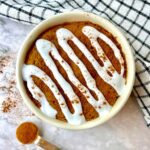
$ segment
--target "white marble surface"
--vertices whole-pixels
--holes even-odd
[[[0,150],[28,150],[26,149],[34,150],[39,148],[33,145],[29,145],[25,146],[16,141],[15,134],[15,130],[18,123],[24,120],[31,120],[35,122],[39,126],[41,130],[41,134],[49,141],[53,142],[58,145],[64,150],[124,150],[150,150],[150,129],[146,126],[141,112],[134,96],[131,96],[129,100],[123,109],[112,119],[106,123],[100,126],[91,129],[80,131],[74,131],[66,130],[54,127],[48,124],[47,124],[33,116],[24,115],[23,112],[17,110],[18,112],[12,115],[6,114],[0,114]],[[9,55],[14,58],[12,61],[15,62],[16,54],[19,49],[21,44],[26,36],[34,26],[25,25],[0,17],[0,53],[1,57],[5,52],[6,57]],[[24,112],[29,111],[23,103],[21,98],[17,98],[20,100],[20,104],[19,108],[23,107],[25,109]],[[0,94],[0,101],[2,101],[2,94]],[[0,85],[0,92],[2,89]],[[10,66],[5,67],[8,69]],[[15,78],[15,75],[12,76]],[[6,65],[10,65],[10,63]]]

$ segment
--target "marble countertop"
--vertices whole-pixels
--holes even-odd
[[[106,123],[91,129],[79,131],[74,131],[57,128],[46,123],[35,117],[36,116],[29,115],[31,112],[26,107],[23,103],[21,97],[17,97],[19,105],[18,107],[23,111],[17,111],[17,113],[11,113],[11,115],[7,114],[0,113],[0,150],[28,150],[26,149],[34,150],[39,148],[34,145],[23,145],[18,142],[15,137],[15,131],[17,124],[24,120],[31,120],[37,124],[40,128],[42,136],[49,141],[54,143],[60,146],[64,150],[110,150],[150,150],[150,133],[147,127],[143,118],[141,110],[140,110],[136,100],[133,95],[129,99],[127,103],[121,111],[116,116]],[[13,69],[14,65],[13,66],[11,62],[7,63],[12,60],[15,65],[16,56],[17,52],[26,36],[31,30],[34,27],[30,25],[24,25],[2,17],[0,17],[0,59],[5,58],[3,57],[8,57],[8,61],[6,58],[6,63],[5,72],[9,75],[10,69],[12,73],[15,69]],[[6,86],[4,91],[2,92],[1,80],[0,82],[0,104],[5,99],[4,92],[8,92],[7,86]],[[11,77],[15,79],[15,74],[13,73]],[[28,115],[25,115],[24,112],[29,112]],[[9,92],[8,96],[12,97]],[[0,77],[2,80],[2,73]],[[13,59],[9,59],[10,56]],[[18,93],[17,89],[15,92]],[[16,86],[15,84],[12,86]]]

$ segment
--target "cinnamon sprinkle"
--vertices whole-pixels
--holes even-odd
[[[104,102],[103,101],[103,105],[106,105],[108,103]]]
[[[9,97],[8,99],[2,102],[2,110],[4,113],[8,113],[9,112],[14,108],[16,107],[16,101],[12,101]]]
[[[78,114],[81,116],[84,114],[82,113]]]
[[[40,97],[41,97],[43,96],[39,93],[36,94]]]

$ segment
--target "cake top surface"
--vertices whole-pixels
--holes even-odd
[[[38,86],[33,79],[34,76],[41,80],[43,85],[46,85],[52,94],[50,94],[54,96],[49,99],[55,98],[57,102],[60,109],[65,118],[70,124],[74,125],[78,125],[84,123],[87,119],[84,112],[83,106],[81,102],[81,95],[91,107],[93,107],[98,115],[98,116],[103,117],[108,114],[111,109],[111,96],[109,99],[109,88],[113,89],[114,93],[116,93],[117,97],[121,95],[123,91],[125,84],[125,77],[126,69],[125,60],[122,53],[120,46],[113,36],[114,41],[112,39],[112,35],[97,25],[92,25],[94,24],[85,21],[83,25],[80,21],[79,23],[75,23],[76,27],[76,33],[69,25],[65,24],[51,28],[40,36],[35,42],[34,49],[33,47],[32,52],[29,51],[27,58],[22,70],[23,78],[27,84],[27,88],[31,94],[33,98],[37,100],[40,104],[40,108],[43,113],[52,118],[57,118],[58,111],[51,104],[47,98],[46,94],[43,92],[42,88]],[[38,63],[34,63],[33,59],[33,48],[40,57]],[[101,90],[103,87],[99,88],[99,83],[110,87],[105,91]],[[89,41],[85,44],[84,40],[79,39],[81,36],[86,38],[85,39]],[[94,53],[87,47],[87,43],[94,49]],[[94,77],[89,68],[92,68],[96,75]],[[69,107],[66,101],[66,96],[69,101],[71,106]],[[109,52],[104,51],[105,47],[112,50]],[[40,63],[44,63],[45,68],[40,67]],[[78,73],[78,69],[80,73],[78,76],[74,68],[75,67]],[[47,73],[47,69],[50,70],[51,74]],[[100,77],[102,82],[97,82]],[[64,55],[69,58],[66,61]],[[75,52],[74,48],[80,50]],[[117,63],[114,63],[113,59],[115,59]],[[79,26],[78,31],[77,28],[77,24]],[[72,22],[67,24],[73,24]],[[81,52],[82,56],[79,56]],[[108,96],[105,95],[106,92]],[[72,112],[70,108],[72,107]],[[54,33],[54,37],[52,36]]]

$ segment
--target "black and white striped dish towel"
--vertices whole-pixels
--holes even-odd
[[[134,93],[141,108],[144,114],[144,117],[147,123],[147,126],[150,126],[150,0],[125,0],[127,1],[119,0],[101,0],[103,1],[97,0],[0,0],[0,15],[25,23],[33,24],[37,24],[41,21],[55,14],[76,9],[82,10],[94,13],[104,17],[110,20],[121,28],[124,32],[134,50],[135,54],[136,68],[136,81],[134,87]]]

